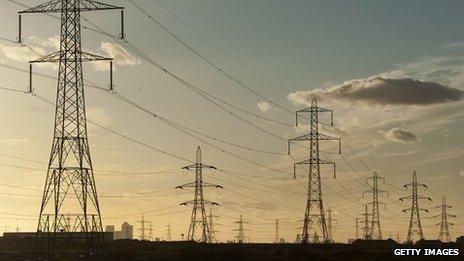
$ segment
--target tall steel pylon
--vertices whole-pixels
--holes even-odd
[[[144,216],[142,214],[142,219],[139,221],[136,222],[142,224],[138,230],[139,232],[140,230],[140,240],[144,241],[146,240],[150,241],[153,239],[152,236],[152,222],[145,220]],[[147,237],[147,233],[148,231],[148,235]],[[148,224],[148,228],[147,226]]]
[[[371,215],[368,211],[368,207],[366,203],[365,208],[365,210],[363,214],[362,213],[363,219],[363,229],[362,227],[363,233],[363,239],[366,240],[371,240],[371,233],[370,231],[371,229],[369,225],[370,225],[370,221],[369,218]]]
[[[374,172],[372,177],[368,177],[366,180],[367,185],[371,186],[371,190],[363,192],[363,198],[365,193],[372,193],[372,201],[368,203],[372,205],[371,225],[370,230],[370,239],[377,240],[382,240],[382,235],[380,221],[380,217],[379,204],[386,204],[378,201],[379,193],[387,193],[387,197],[389,192],[379,189],[379,185],[378,180],[382,180],[384,184],[386,180],[382,177],[378,176],[377,172]],[[370,180],[372,180],[372,184],[368,184]]]
[[[195,180],[196,181],[179,186],[175,187],[181,189],[192,187],[194,188],[194,199],[180,204],[183,205],[193,205],[190,224],[188,233],[187,240],[192,241],[197,241],[205,243],[211,243],[211,231],[209,225],[205,208],[205,205],[218,205],[217,203],[205,200],[204,195],[203,189],[207,187],[222,188],[222,186],[206,182],[203,181],[203,169],[216,169],[216,167],[208,165],[202,163],[201,149],[198,145],[196,153],[196,163],[182,168],[188,170],[195,169]],[[199,237],[197,231],[201,228],[201,234]]]
[[[237,239],[237,243],[245,243],[247,238],[244,232],[248,230],[244,228],[244,224],[249,223],[243,220],[243,216],[241,213],[239,221],[234,222],[238,224],[238,229],[234,229],[233,231],[237,231],[238,233],[236,237],[235,238]]]
[[[172,239],[171,224],[168,224],[166,234],[166,241],[171,241]]]
[[[453,207],[446,203],[446,198],[442,196],[442,204],[434,208],[441,208],[441,214],[436,215],[433,217],[441,217],[441,222],[435,225],[440,226],[440,227],[438,239],[443,242],[450,242],[451,238],[449,230],[449,226],[451,226],[455,224],[448,221],[449,216],[450,217],[456,217],[456,215],[450,214],[449,214],[447,210]]]
[[[275,220],[275,236],[274,243],[279,243],[280,239],[279,238],[279,220],[277,217]]]
[[[214,218],[218,218],[218,216],[213,214],[213,209],[214,208],[210,207],[209,217],[208,222],[209,220],[209,225],[211,241],[210,243],[214,243],[217,242],[217,232],[219,232],[215,229],[215,225]]]
[[[60,50],[56,52],[30,62],[30,81],[29,92],[33,92],[32,79],[32,63],[59,63],[56,104],[54,127],[54,134],[39,216],[36,244],[34,254],[36,259],[54,260],[59,256],[65,255],[67,248],[71,247],[74,239],[85,240],[87,249],[85,253],[87,259],[95,258],[100,260],[109,253],[104,246],[104,239],[100,208],[94,176],[88,140],[84,91],[82,63],[88,61],[109,61],[112,70],[112,59],[81,51],[81,13],[89,11],[110,10],[121,10],[121,15],[124,8],[89,0],[53,0],[19,12],[19,31],[18,42],[22,43],[21,24],[23,14],[40,13],[60,13],[61,17]],[[112,79],[109,87],[112,89]]]
[[[355,218],[355,239],[359,239],[360,238],[359,235],[359,222],[360,222],[359,218]]]
[[[327,225],[328,237],[327,242],[332,243],[334,242],[334,235],[335,229],[334,222],[336,225],[337,221],[334,217],[333,219],[333,212],[335,212],[331,209],[330,205],[327,211]]]
[[[419,199],[426,199],[432,201],[431,198],[418,195],[418,188],[423,187],[427,188],[426,184],[417,183],[417,174],[415,170],[413,173],[413,178],[412,182],[404,185],[405,188],[412,188],[412,194],[408,196],[400,198],[400,201],[403,201],[405,199],[411,199],[412,204],[411,208],[405,209],[402,211],[405,212],[409,211],[411,212],[409,225],[407,238],[407,242],[413,242],[415,236],[419,236],[419,239],[424,239],[424,237],[421,222],[419,213],[422,211],[429,212],[427,209],[419,207]]]
[[[334,140],[339,140],[339,154],[341,151],[341,142],[340,138],[333,137],[319,133],[319,113],[329,112],[331,116],[331,125],[333,125],[333,111],[324,108],[318,107],[316,98],[311,98],[311,107],[296,112],[296,126],[298,126],[300,114],[310,113],[310,133],[288,140],[288,153],[290,156],[290,146],[292,142],[305,141],[309,141],[309,150],[310,154],[309,159],[294,163],[294,176],[296,179],[296,166],[301,165],[309,165],[308,190],[306,208],[303,221],[304,221],[302,235],[302,243],[310,243],[310,230],[314,228],[315,232],[319,231],[322,238],[321,242],[326,242],[329,238],[323,204],[321,183],[320,168],[320,164],[332,164],[333,166],[334,178],[335,176],[335,163],[321,158],[319,154],[319,141]],[[319,229],[315,229],[316,225]]]

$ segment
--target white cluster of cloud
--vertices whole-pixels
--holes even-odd
[[[45,39],[35,36],[28,38],[27,45],[21,45],[12,43],[6,44],[0,43],[0,55],[4,58],[19,62],[27,62],[57,51],[60,46],[60,37],[57,35]],[[100,49],[104,54],[103,55],[114,59],[114,63],[118,66],[135,65],[140,64],[140,61],[119,45],[103,41],[101,44]],[[98,71],[106,71],[110,69],[107,63],[101,62],[93,62],[93,68]],[[40,64],[38,66],[56,69],[56,65],[48,64]]]
[[[127,65],[132,66],[140,64],[140,60],[139,60],[133,56],[126,50],[122,47],[118,45],[103,41],[101,44],[100,49],[104,52],[103,56],[109,57],[114,59],[114,64],[118,66],[125,66]],[[108,71],[109,69],[107,63],[103,62],[93,62],[93,68],[98,71]]]
[[[381,106],[390,105],[426,105],[463,100],[464,96],[464,91],[454,88],[449,87],[433,82],[426,82],[409,78],[395,79],[376,76],[371,78],[353,80],[345,82],[339,85],[325,89],[320,89],[290,93],[288,99],[297,104],[309,105],[311,98],[316,97],[355,104],[362,104],[374,106],[377,105]]]
[[[259,102],[257,105],[258,109],[262,112],[266,112],[270,110],[271,108],[271,104],[267,103],[269,102],[261,101],[263,102]]]
[[[415,134],[410,131],[397,127],[395,127],[383,133],[383,136],[388,140],[401,143],[413,143],[417,141],[418,140]]]
[[[4,44],[0,43],[0,53],[5,58],[19,62],[28,62],[32,60],[36,59],[46,54],[46,50],[40,47],[21,46],[17,44]]]

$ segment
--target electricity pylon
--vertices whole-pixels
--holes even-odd
[[[426,199],[432,202],[431,198],[418,195],[418,188],[423,187],[427,188],[426,184],[417,183],[417,174],[415,170],[413,173],[413,181],[410,183],[404,185],[405,188],[412,188],[412,194],[408,196],[400,198],[400,201],[403,201],[405,199],[411,199],[412,204],[411,208],[405,209],[402,211],[405,212],[409,211],[411,212],[407,238],[407,242],[413,242],[415,235],[419,237],[419,239],[424,239],[424,237],[421,222],[419,213],[422,211],[429,212],[426,208],[419,208],[419,199]]]
[[[383,181],[383,185],[385,183],[385,179],[377,175],[377,172],[374,172],[372,177],[368,177],[366,180],[367,185],[371,186],[371,190],[363,192],[363,198],[365,193],[372,193],[372,201],[367,204],[372,204],[372,210],[370,234],[370,239],[377,240],[381,240],[382,238],[380,219],[379,204],[386,204],[378,201],[379,193],[387,193],[387,197],[389,192],[379,189],[379,185],[378,181],[379,179]],[[369,184],[369,180],[372,180],[372,184]]]
[[[109,254],[104,245],[104,237],[99,204],[88,140],[83,78],[82,62],[91,61],[109,61],[112,69],[112,59],[81,51],[81,13],[89,11],[110,10],[121,10],[125,8],[89,0],[53,0],[19,12],[19,31],[18,42],[22,44],[21,16],[25,14],[40,13],[59,13],[61,17],[60,50],[56,52],[30,62],[30,81],[29,92],[33,92],[32,79],[32,64],[58,62],[59,66],[53,140],[40,210],[34,254],[34,258],[38,259],[55,260],[58,256],[62,257],[68,252],[65,250],[73,246],[71,242],[75,239],[86,243],[86,250],[84,254],[87,260],[93,258],[100,260]],[[74,213],[68,215],[64,213]],[[68,235],[58,235],[64,233]]]
[[[279,221],[278,217],[275,221],[275,236],[274,243],[279,243]]]
[[[333,214],[332,216],[333,211],[329,205],[329,207],[327,211],[327,225],[328,237],[327,242],[332,243],[334,242],[334,235],[335,229],[334,222],[336,225],[337,221],[337,220],[333,218]]]
[[[205,205],[218,205],[217,203],[205,200],[204,197],[203,189],[207,187],[222,188],[222,186],[206,182],[203,181],[203,169],[216,169],[216,167],[208,165],[202,163],[201,150],[199,145],[196,152],[196,163],[182,168],[188,170],[195,169],[195,180],[196,181],[175,187],[181,189],[193,187],[194,189],[194,199],[180,204],[183,205],[193,205],[190,224],[188,234],[187,240],[192,241],[197,241],[205,243],[211,243],[211,231],[208,223]],[[201,229],[200,236],[197,235],[198,227]]]
[[[245,231],[247,231],[248,230],[244,228],[244,224],[245,224],[249,223],[245,221],[244,222],[242,214],[241,216],[240,214],[240,219],[234,223],[236,223],[239,225],[238,229],[234,229],[233,231],[237,231],[238,233],[236,237],[235,238],[237,239],[237,243],[245,243],[247,237],[245,235]]]
[[[440,226],[440,227],[438,239],[443,242],[450,242],[451,240],[449,229],[449,226],[451,226],[455,224],[448,221],[449,216],[450,217],[456,217],[456,215],[450,214],[447,211],[448,208],[452,208],[452,206],[446,204],[446,197],[442,197],[442,204],[434,208],[441,208],[441,214],[436,215],[433,217],[441,217],[441,222],[435,225]]]
[[[369,206],[365,205],[365,210],[363,214],[362,213],[363,219],[363,229],[362,227],[363,233],[363,239],[366,240],[371,240],[371,231],[370,233],[371,228],[369,226],[370,222],[369,218],[371,215],[368,211],[368,207]]]
[[[143,241],[148,240],[152,240],[152,223],[149,221],[145,220],[144,216],[142,214],[142,219],[139,221],[136,222],[141,224],[141,225],[140,229],[138,229],[140,232],[140,239]],[[147,233],[148,231],[148,235],[147,237]],[[147,226],[148,224],[148,228]]]
[[[166,237],[166,241],[171,241],[172,239],[171,226],[169,223],[167,227]]]
[[[359,235],[359,222],[360,222],[359,218],[355,218],[355,239],[359,239],[360,238]]]
[[[218,216],[217,215],[213,215],[213,209],[211,206],[209,216],[209,227],[210,231],[211,241],[210,243],[214,243],[217,242],[217,232],[219,232],[215,229],[215,225],[214,218],[218,218]]]
[[[298,119],[301,114],[310,113],[310,133],[288,140],[288,153],[290,156],[290,145],[292,142],[305,141],[309,141],[309,159],[294,163],[294,176],[296,179],[296,166],[303,165],[309,165],[308,189],[306,209],[304,216],[304,220],[302,235],[302,243],[310,243],[310,230],[314,228],[315,231],[319,231],[322,236],[322,242],[326,242],[329,238],[323,204],[321,183],[320,168],[320,164],[329,164],[333,165],[334,178],[335,176],[335,163],[324,159],[320,158],[319,153],[319,141],[335,140],[339,140],[339,154],[341,151],[341,139],[323,134],[319,133],[319,113],[328,112],[331,114],[331,125],[333,125],[333,111],[324,108],[318,107],[316,98],[311,98],[311,107],[296,112],[296,125],[298,128]],[[319,229],[315,228],[316,225]]]

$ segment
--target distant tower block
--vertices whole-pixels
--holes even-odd
[[[54,129],[54,134],[39,216],[36,244],[34,254],[35,259],[46,260],[50,261],[64,255],[68,249],[73,247],[73,240],[85,242],[84,253],[77,253],[85,256],[86,260],[93,259],[100,259],[108,254],[108,250],[104,245],[104,237],[99,204],[88,140],[82,63],[89,61],[109,61],[112,69],[112,59],[82,51],[81,44],[81,12],[108,10],[124,10],[120,7],[89,0],[52,0],[46,3],[33,7],[19,13],[19,22],[23,14],[40,13],[59,13],[61,22],[60,45],[59,51],[30,62],[30,81],[29,92],[33,92],[32,79],[32,63],[59,63]],[[20,22],[18,42],[22,42],[21,27]],[[57,235],[61,233],[70,233],[67,235]],[[77,252],[72,248],[73,253]]]
[[[389,193],[385,191],[380,189],[379,190],[379,185],[378,180],[382,180],[383,183],[385,183],[385,179],[377,175],[377,172],[374,172],[372,177],[368,177],[366,180],[366,184],[371,186],[371,190],[363,192],[363,197],[365,193],[372,193],[372,201],[368,203],[372,205],[372,216],[371,223],[370,234],[369,238],[375,240],[382,240],[382,235],[380,221],[380,217],[379,204],[385,204],[378,201],[379,193]],[[368,184],[371,179],[372,184]]]
[[[441,217],[441,222],[435,225],[441,226],[440,227],[438,239],[443,242],[450,242],[451,238],[450,234],[449,227],[454,225],[455,224],[450,222],[449,223],[448,218],[452,218],[457,216],[456,215],[450,214],[448,213],[448,209],[453,207],[449,205],[447,205],[445,197],[442,197],[442,204],[434,208],[441,208],[441,214],[434,216],[435,217]]]
[[[406,199],[410,199],[412,204],[411,208],[405,209],[402,211],[405,212],[409,211],[411,212],[409,225],[407,237],[407,242],[414,242],[415,239],[424,239],[422,227],[419,213],[422,211],[428,212],[428,210],[423,208],[419,208],[419,199],[425,199],[431,201],[431,198],[418,195],[418,188],[423,187],[427,188],[426,184],[417,183],[417,174],[415,170],[413,173],[413,178],[412,182],[404,185],[405,188],[411,188],[412,194],[408,196],[400,198],[401,202]]]
[[[335,163],[320,158],[319,147],[321,141],[334,140],[338,140],[339,144],[339,154],[341,150],[341,142],[340,138],[333,137],[319,133],[319,113],[325,112],[329,112],[331,116],[331,123],[333,126],[333,111],[319,107],[318,107],[316,98],[311,98],[311,107],[296,112],[296,125],[298,128],[298,125],[300,114],[310,113],[310,133],[288,140],[288,154],[290,154],[290,146],[292,142],[309,141],[309,159],[294,163],[294,174],[296,179],[296,166],[303,165],[308,165],[309,167],[308,187],[306,208],[304,216],[304,220],[302,235],[302,243],[310,243],[310,230],[318,231],[323,243],[329,240],[328,231],[323,204],[321,182],[321,175],[320,164],[332,164],[335,178]]]
[[[195,170],[195,180],[196,181],[175,187],[181,189],[192,187],[194,188],[194,200],[182,203],[181,205],[193,205],[187,240],[208,243],[212,243],[211,232],[205,208],[205,205],[218,205],[217,203],[208,201],[204,199],[204,194],[203,189],[209,187],[218,188],[222,188],[222,186],[206,182],[203,181],[203,169],[216,169],[216,167],[204,164],[202,162],[201,150],[198,145],[196,155],[196,163],[182,168],[184,169],[191,170]]]

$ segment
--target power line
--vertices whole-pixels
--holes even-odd
[[[214,68],[219,72],[234,82],[238,85],[244,88],[255,95],[261,98],[270,104],[274,105],[279,108],[289,113],[293,114],[293,111],[273,101],[261,94],[254,90],[244,83],[236,78],[202,54],[196,50],[172,31],[157,20],[152,16],[143,8],[132,0],[127,0],[135,7],[146,16],[154,23],[160,27],[168,33],[185,47],[195,54],[201,59]]]

